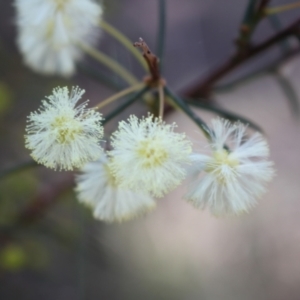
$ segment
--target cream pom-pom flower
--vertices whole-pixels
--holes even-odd
[[[85,91],[76,87],[72,88],[70,95],[67,87],[62,88],[58,87],[53,90],[53,94],[47,97],[48,101],[44,100],[42,102],[41,108],[37,111],[30,114],[26,128],[27,135],[25,135],[26,147],[32,151],[31,155],[37,162],[42,164],[49,168],[71,170],[76,167],[81,167],[87,162],[95,160],[99,158],[104,152],[99,144],[100,140],[103,136],[103,126],[101,125],[102,117],[100,113],[92,109],[86,109],[88,100],[76,107],[77,102],[80,100]]]
[[[102,14],[102,8],[96,1],[92,0],[15,0],[15,4],[17,13],[16,20],[18,31],[17,43],[24,58],[25,64],[34,70],[46,74],[57,74],[65,76],[69,76],[73,74],[75,70],[75,62],[82,56],[82,52],[77,48],[77,43],[95,43],[98,35],[96,27]]]
[[[111,158],[110,167],[117,181],[121,186],[138,191],[148,192],[155,197],[161,197],[174,188],[179,185],[186,176],[186,171],[185,164],[189,162],[189,158],[191,151],[191,142],[186,138],[185,134],[174,132],[175,124],[170,125],[166,124],[159,118],[155,118],[151,115],[145,118],[139,119],[135,116],[131,115],[127,122],[121,120],[117,131],[112,134],[112,143],[113,149],[109,153]]]
[[[185,198],[192,203],[195,207],[203,209],[207,207],[215,216],[224,215],[235,215],[246,212],[256,204],[256,200],[265,192],[265,184],[271,180],[274,175],[273,163],[268,161],[269,151],[267,143],[259,133],[256,133],[247,139],[245,138],[247,127],[240,123],[231,124],[229,121],[219,118],[212,120],[211,137],[211,142],[210,147],[212,151],[212,155],[198,154],[193,154],[192,157],[194,167],[193,174],[194,180]]]
[[[126,188],[123,188],[118,185],[110,170],[107,157],[104,154],[98,161],[87,163],[82,169],[82,174],[78,175],[76,179],[77,183],[76,191],[77,191],[78,200],[92,208],[94,217],[100,220],[108,222],[119,222],[126,221],[153,209],[156,207],[156,201],[146,193],[135,192]]]

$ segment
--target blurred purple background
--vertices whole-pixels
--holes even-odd
[[[79,205],[70,189],[59,197],[56,204],[50,207],[46,214],[31,225],[15,229],[9,249],[4,242],[0,248],[0,299],[57,299],[140,299],[267,300],[300,300],[300,171],[299,157],[300,149],[299,120],[292,115],[286,96],[273,73],[267,72],[224,91],[214,93],[214,98],[225,108],[253,120],[262,127],[270,144],[271,156],[278,174],[269,187],[269,191],[250,214],[232,219],[217,219],[204,212],[196,210],[181,199],[185,187],[179,188],[164,199],[160,200],[156,211],[142,218],[119,225],[107,225],[92,219],[90,212]],[[168,83],[174,90],[181,91],[209,73],[228,58],[235,50],[234,42],[248,1],[232,0],[228,1],[212,0],[167,0],[167,22],[163,73]],[[0,165],[2,170],[29,159],[29,153],[24,147],[24,131],[27,115],[40,105],[40,100],[58,85],[78,85],[86,90],[86,96],[94,105],[114,92],[81,72],[70,79],[41,76],[24,67],[15,42],[14,11],[12,1],[0,0]],[[23,209],[44,189],[50,189],[66,177],[66,173],[56,172],[41,167],[16,174],[0,182],[0,225],[4,228],[14,220],[17,212]],[[142,37],[155,52],[158,24],[158,1],[124,0],[111,0],[103,2],[106,8],[104,18],[125,34],[133,42]],[[131,56],[114,40],[104,32],[98,47],[117,60],[142,78],[144,73]],[[281,54],[279,45],[250,60],[223,79],[221,83],[229,82],[275,61]],[[299,96],[300,56],[295,56],[281,64],[277,70],[292,86]],[[178,112],[172,112],[166,120],[178,122],[180,131],[185,131],[201,147],[205,141],[192,121]],[[259,26],[254,35],[254,42],[261,42],[275,32],[266,19]],[[300,8],[279,15],[283,27],[300,16]],[[145,114],[145,107],[141,104],[123,112],[122,117],[126,118],[131,113]],[[17,257],[24,256],[19,262],[6,265],[7,255],[15,252]],[[196,110],[207,122],[215,115],[202,111]],[[274,6],[292,2],[275,0],[270,3]],[[297,40],[292,38],[288,41],[291,48],[297,45]],[[108,124],[108,131],[115,129],[116,121]],[[90,65],[93,60],[85,59],[85,64]]]

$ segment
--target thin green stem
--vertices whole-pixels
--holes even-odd
[[[138,83],[123,90],[115,94],[101,102],[92,109],[98,110],[111,103],[119,99],[124,96],[137,90],[140,89],[145,86],[145,83]]]
[[[122,44],[136,59],[145,70],[148,70],[148,67],[145,61],[141,55],[140,54],[138,50],[134,47],[132,42],[122,33],[114,27],[105,21],[101,19],[100,24],[101,28],[106,31],[106,32],[112,36]]]
[[[132,104],[144,95],[150,88],[149,86],[145,86],[143,89],[130,97],[123,103],[118,106],[117,108],[107,115],[105,117],[103,124],[104,125]]]
[[[300,6],[300,2],[294,2],[296,3],[292,3],[280,6],[268,8],[264,10],[264,12],[266,15],[277,14],[286,11],[296,8],[299,8]]]
[[[164,91],[162,83],[161,85],[160,83],[158,87],[159,99],[159,118],[160,116],[163,120],[164,108]]]
[[[130,85],[132,85],[138,82],[138,79],[117,62],[111,58],[109,56],[94,48],[82,43],[78,43],[78,46],[85,52],[105,66],[118,75],[126,82]]]

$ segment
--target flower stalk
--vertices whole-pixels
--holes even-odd
[[[146,63],[140,55],[138,51],[134,48],[132,47],[132,43],[127,37],[114,27],[105,21],[103,20],[102,19],[99,23],[100,27],[109,34],[121,43],[135,58],[144,69],[147,70],[147,65]]]
[[[164,88],[163,84],[159,84],[158,88],[159,98],[159,118],[160,116],[163,120],[164,108]]]
[[[136,84],[138,81],[138,79],[118,63],[107,55],[96,49],[92,47],[82,43],[78,43],[77,45],[85,52],[92,57],[118,75],[126,82],[130,85]]]
[[[292,3],[275,7],[267,8],[264,11],[265,15],[271,15],[276,14],[300,7],[300,2],[294,2],[296,3]]]
[[[92,109],[97,110],[98,110],[104,107],[121,98],[137,90],[142,89],[145,85],[145,83],[138,83],[123,90],[115,94],[101,102]]]

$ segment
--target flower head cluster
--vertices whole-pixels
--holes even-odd
[[[109,154],[111,158],[110,167],[119,185],[137,191],[144,191],[156,197],[161,197],[174,188],[179,185],[186,176],[185,164],[189,162],[189,156],[191,152],[191,142],[186,138],[185,134],[181,134],[174,132],[175,124],[169,125],[165,124],[160,118],[154,118],[151,114],[147,118],[139,119],[132,115],[127,122],[121,121],[118,129],[112,136],[112,143],[113,149]]]
[[[82,54],[77,47],[77,43],[90,43],[94,42],[96,37],[95,28],[102,14],[102,8],[93,0],[15,0],[17,12],[18,40],[19,47],[24,57],[25,63],[34,70],[46,74],[57,74],[67,76],[72,75],[75,70],[75,61],[79,59]]]
[[[50,168],[71,170],[75,167],[82,167],[86,162],[95,160],[99,158],[103,151],[99,144],[100,140],[103,136],[103,128],[101,125],[102,115],[92,109],[86,109],[87,101],[76,107],[76,105],[84,92],[77,87],[72,88],[70,95],[67,87],[54,89],[52,95],[48,97],[48,101],[44,100],[41,107],[37,112],[33,112],[28,118],[28,124],[26,128],[27,135],[25,135],[26,143],[26,147],[32,151],[32,157],[38,162]]]
[[[216,119],[212,121],[211,140],[212,155],[196,154],[192,155],[192,159],[196,167],[194,175],[195,179],[186,195],[186,199],[192,202],[196,207],[203,208],[208,207],[212,213],[216,215],[230,214],[237,214],[246,212],[256,203],[256,199],[260,197],[265,191],[265,184],[272,179],[274,174],[273,163],[267,160],[269,155],[269,150],[266,142],[258,132],[248,139],[245,139],[246,127],[240,123],[231,124],[223,119]]]
[[[258,132],[246,138],[247,127],[240,123],[232,124],[228,121],[219,118],[212,121],[210,132],[210,154],[192,153],[192,145],[183,133],[174,133],[175,123],[170,125],[151,115],[140,119],[131,115],[128,120],[119,122],[118,129],[112,134],[111,141],[112,149],[106,155],[98,143],[103,136],[102,118],[101,114],[92,109],[86,109],[87,101],[76,107],[84,92],[77,87],[73,88],[70,94],[66,87],[53,89],[53,94],[43,101],[40,109],[29,116],[25,135],[26,147],[32,150],[31,156],[38,162],[50,168],[71,170],[75,168],[82,168],[82,173],[77,176],[77,190],[79,201],[88,205],[93,209],[95,218],[109,222],[128,220],[155,207],[156,203],[152,197],[162,197],[181,183],[187,175],[188,165],[192,163],[191,172],[193,179],[185,198],[198,208],[209,208],[214,215],[232,215],[246,212],[255,205],[256,201],[265,191],[265,184],[274,177],[273,163],[268,160],[269,152],[267,143]]]
[[[156,207],[156,202],[147,194],[133,191],[119,186],[112,174],[107,159],[104,154],[98,161],[87,163],[82,169],[82,174],[77,176],[77,186],[76,190],[78,194],[79,201],[89,206],[93,209],[94,217],[103,221],[112,222],[116,221],[119,222],[127,220],[144,213]]]

